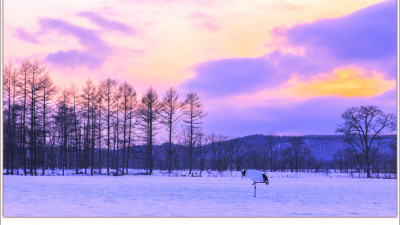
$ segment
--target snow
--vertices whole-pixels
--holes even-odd
[[[203,172],[203,177],[184,177],[181,171],[178,176],[167,177],[165,172],[156,172],[155,175],[149,176],[142,175],[112,176],[4,176],[4,217],[11,217],[396,217],[396,179],[367,179],[349,178],[342,174],[329,174],[293,173],[267,173],[271,185],[259,184],[257,188],[257,198],[253,197],[253,188],[251,179],[241,179],[241,172],[211,173]]]

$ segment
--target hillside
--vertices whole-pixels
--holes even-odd
[[[343,150],[347,147],[343,140],[343,136],[339,135],[306,135],[301,137],[304,137],[304,141],[310,149],[312,153],[317,159],[330,160],[332,159],[333,154],[339,150]],[[243,137],[238,139],[242,140],[244,143],[249,144],[256,146],[264,146],[267,142],[266,135],[258,134]],[[387,144],[396,137],[392,135],[382,136],[381,150],[385,152],[390,150]],[[278,147],[283,149],[290,146],[289,136],[278,136]]]

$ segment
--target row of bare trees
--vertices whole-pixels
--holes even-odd
[[[376,178],[382,174],[395,175],[397,170],[397,137],[396,133],[397,119],[394,114],[385,113],[376,106],[361,106],[347,109],[342,115],[344,122],[338,126],[337,131],[342,134],[339,149],[330,159],[316,158],[311,151],[312,147],[305,140],[304,136],[289,136],[283,141],[277,135],[266,135],[263,144],[252,145],[242,139],[236,139],[228,140],[227,136],[212,134],[208,135],[200,134],[195,142],[198,146],[193,153],[194,157],[181,162],[190,162],[201,171],[207,168],[220,171],[231,170],[238,170],[245,168],[274,171],[312,171],[316,172],[321,171],[339,170],[341,172],[352,173],[365,173],[367,178],[372,177],[372,172]],[[175,165],[175,168],[192,170],[193,165]],[[317,146],[324,151],[332,151],[326,146]],[[158,155],[160,169],[162,169],[162,155]],[[189,157],[184,154],[180,157]],[[181,142],[184,147],[186,142]]]
[[[346,145],[348,146],[337,150],[333,155],[332,160],[324,163],[326,168],[330,168],[341,173],[348,173],[354,176],[360,177],[363,173],[367,178],[368,176],[367,169],[366,165],[367,163],[364,158],[359,154],[355,154],[354,149],[350,146]],[[378,150],[377,145],[373,149],[373,157],[370,156],[370,177],[377,177],[381,176],[384,178],[396,178],[397,170],[397,155],[396,151],[397,147],[393,145],[396,141],[394,136],[389,143],[388,148],[384,149],[387,151]]]
[[[217,171],[238,171],[245,168],[249,168],[264,171],[303,172],[325,172],[336,171],[342,173],[357,174],[360,176],[365,173],[367,175],[365,168],[365,162],[361,157],[359,161],[351,146],[346,143],[344,136],[341,136],[338,146],[336,146],[337,151],[329,157],[316,157],[312,150],[317,151],[322,148],[325,151],[333,151],[326,146],[325,147],[323,142],[319,142],[320,146],[310,145],[306,137],[302,136],[283,136],[269,135],[263,136],[264,140],[258,140],[264,143],[253,144],[244,138],[229,139],[226,135],[202,134],[195,139],[195,146],[192,158],[192,168],[201,172],[206,170]],[[381,173],[385,177],[391,177],[395,176],[397,169],[395,136],[386,135],[379,138],[381,143],[375,143],[373,149],[377,152],[371,160],[371,174],[374,173],[374,177],[380,176]],[[168,157],[168,144],[158,145],[154,157],[157,169],[164,170],[172,166],[172,170],[190,170],[188,149],[188,145],[180,141],[181,145],[176,145],[172,159]]]
[[[396,130],[396,117],[392,114],[386,114],[375,106],[352,107],[342,114],[343,122],[336,130],[343,135],[345,146],[335,154],[331,162],[317,160],[303,137],[288,137],[284,145],[277,135],[266,135],[262,145],[252,145],[240,139],[230,139],[223,135],[210,134],[206,135],[201,129],[202,120],[206,114],[199,97],[196,93],[189,93],[182,100],[175,89],[170,88],[161,99],[154,88],[149,88],[139,99],[133,85],[108,78],[97,84],[88,79],[81,89],[73,85],[69,88],[59,88],[53,82],[45,66],[35,59],[24,59],[17,68],[10,63],[4,68],[3,89],[3,135],[4,163],[7,174],[14,174],[15,169],[22,169],[24,174],[38,175],[38,170],[45,174],[45,169],[61,168],[64,175],[66,169],[74,169],[76,173],[102,173],[101,169],[106,167],[106,174],[110,175],[114,169],[116,175],[127,174],[129,168],[145,168],[147,173],[152,174],[156,164],[160,169],[167,169],[170,174],[173,169],[187,169],[190,175],[194,169],[202,171],[208,169],[221,171],[251,168],[263,170],[318,171],[322,169],[331,168],[347,171],[356,168],[371,177],[371,172],[393,171],[396,160],[396,139],[389,143],[393,152],[389,154],[381,151],[382,139],[382,135]],[[164,144],[160,145],[154,137],[163,130]]]
[[[172,161],[173,169],[182,170],[189,170],[194,169],[202,171],[206,170],[217,171],[238,171],[244,168],[250,168],[265,171],[290,171],[294,172],[305,171],[319,171],[320,165],[313,155],[301,136],[296,136],[288,137],[288,143],[282,143],[280,136],[272,135],[267,135],[264,137],[263,144],[251,144],[242,138],[229,139],[226,135],[207,134],[201,133],[194,140],[194,146],[193,151],[189,155],[188,140],[184,135],[178,139],[180,144],[176,146],[175,157]],[[168,154],[168,146],[164,145],[160,145],[155,157],[158,166],[157,169],[164,170],[170,165],[165,162],[171,162],[165,158]],[[188,157],[192,157],[191,161]]]
[[[195,144],[205,112],[199,97],[196,93],[188,93],[185,99],[181,100],[176,90],[170,87],[163,99],[159,99],[156,89],[148,88],[139,101],[136,92],[130,83],[125,82],[121,83],[114,79],[109,78],[102,81],[97,85],[89,78],[80,90],[74,84],[69,88],[59,88],[53,82],[45,66],[36,59],[27,58],[17,67],[13,66],[11,62],[4,68],[3,97],[4,156],[4,163],[7,174],[14,174],[14,170],[22,168],[24,174],[38,175],[39,167],[44,175],[46,169],[61,168],[63,176],[66,168],[74,168],[78,174],[82,168],[85,174],[89,171],[92,176],[96,167],[100,174],[103,167],[107,168],[107,175],[110,175],[110,168],[116,169],[115,175],[124,174],[131,168],[136,146],[141,145],[146,146],[142,166],[150,175],[153,171],[154,137],[161,128],[166,130],[168,134],[169,171],[171,167],[172,156],[175,150],[174,144],[179,129],[178,124],[183,125],[185,134],[188,139],[187,146],[189,150],[189,164],[192,165],[192,155]]]

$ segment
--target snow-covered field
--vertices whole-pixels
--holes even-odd
[[[157,172],[152,176],[39,176],[35,177],[27,176],[4,176],[4,217],[11,217],[396,217],[396,179],[365,179],[349,178],[343,174],[332,174],[328,176],[324,174],[292,173],[268,173],[270,185],[257,184],[257,197],[253,198],[253,190],[252,181],[248,179],[242,179],[239,173],[227,173],[223,176],[216,176],[206,173],[201,177],[185,177],[179,176],[169,177]]]

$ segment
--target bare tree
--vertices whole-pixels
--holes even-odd
[[[303,137],[299,136],[293,136],[289,138],[290,144],[290,148],[293,158],[295,165],[295,171],[298,172],[299,166],[299,159],[304,151],[305,147],[305,145]]]
[[[114,123],[114,149],[113,153],[116,157],[115,158],[115,163],[116,171],[115,175],[118,175],[119,173],[119,152],[118,148],[120,140],[119,137],[120,124],[119,123],[119,110],[121,93],[118,90],[115,94],[116,104],[114,110],[116,113],[116,119]]]
[[[91,148],[91,139],[93,127],[93,126],[90,125],[93,124],[93,118],[91,121],[91,111],[93,107],[93,103],[92,99],[94,99],[96,92],[96,88],[93,82],[89,77],[82,90],[81,99],[81,104],[83,111],[82,116],[87,119],[84,122],[84,128],[85,126],[84,133],[85,133],[84,138],[84,149],[83,156],[84,160],[83,161],[85,170],[85,174],[87,173],[87,169],[89,165],[89,152]]]
[[[202,175],[202,171],[205,170],[206,166],[205,168],[206,158],[208,153],[208,149],[204,146],[208,145],[206,135],[200,130],[199,129],[196,135],[197,141],[197,146],[198,150],[197,151],[199,156],[200,162],[200,176]]]
[[[90,98],[91,106],[90,110],[91,116],[91,173],[92,177],[94,173],[95,155],[94,157],[95,149],[96,131],[96,119],[97,115],[96,110],[98,106],[97,103],[97,95],[96,97],[97,91],[95,86],[92,94]]]
[[[60,152],[59,150],[60,160],[60,165],[62,168],[62,174],[64,177],[65,173],[65,169],[67,165],[67,160],[68,142],[68,138],[71,128],[72,124],[70,119],[72,118],[71,108],[69,107],[70,101],[70,93],[68,89],[64,88],[61,92],[58,98],[57,110],[57,114],[55,116],[55,121],[57,125],[58,129],[58,135],[60,142],[59,147],[60,145]]]
[[[133,138],[133,132],[134,124],[132,124],[132,122],[133,118],[134,118],[138,103],[137,100],[136,96],[136,92],[134,91],[130,97],[129,101],[130,101],[128,109],[128,118],[127,118],[129,122],[128,135],[127,151],[126,168],[126,174],[128,174],[129,163],[130,151]]]
[[[22,102],[22,106],[21,127],[22,125],[21,134],[21,143],[22,147],[23,161],[24,175],[27,175],[27,165],[26,154],[27,132],[27,124],[26,119],[28,111],[27,107],[28,95],[28,80],[31,72],[30,71],[32,67],[32,65],[29,59],[25,58],[21,63],[20,67],[19,68],[19,72],[21,76],[20,80],[18,84],[22,93],[23,103]]]
[[[149,88],[143,96],[141,102],[141,103],[138,107],[138,116],[139,128],[142,132],[141,136],[146,144],[146,172],[152,174],[153,166],[153,147],[154,137],[158,128],[156,124],[159,119],[160,115],[160,110],[161,106],[158,99],[158,95],[155,89]]]
[[[168,147],[167,151],[168,159],[168,172],[170,175],[171,171],[171,166],[172,156],[174,152],[174,149],[172,145],[173,143],[172,138],[173,140],[176,125],[179,121],[181,117],[181,114],[178,114],[178,110],[184,105],[179,101],[179,97],[176,91],[172,88],[170,88],[166,93],[166,94],[163,99],[162,103],[161,114],[161,119],[160,123],[165,127],[168,133]]]
[[[54,84],[52,80],[48,75],[49,74],[45,74],[42,79],[41,85],[42,87],[42,107],[43,113],[42,111],[43,119],[43,145],[42,143],[43,151],[43,166],[42,175],[45,175],[46,163],[46,150],[47,148],[46,143],[47,135],[49,131],[47,127],[49,126],[48,116],[50,109],[49,107],[58,91],[59,91],[57,87]]]
[[[97,121],[98,135],[98,142],[99,154],[99,158],[98,162],[99,172],[97,173],[101,174],[102,164],[102,130],[103,126],[102,119],[102,104],[103,98],[102,89],[103,88],[99,87],[95,96],[96,96],[97,106],[97,115],[98,123]]]
[[[262,158],[259,156],[262,155],[262,146],[255,145],[251,143],[246,143],[244,144],[246,151],[246,155],[245,160],[246,158],[248,168],[257,169],[261,169],[262,165]]]
[[[389,143],[389,148],[393,150],[392,151],[396,156],[397,146],[397,134],[396,136],[397,130],[397,119],[396,117],[394,118],[392,124],[391,122],[389,126],[390,132],[391,130],[394,134],[393,136],[392,134],[392,139]]]
[[[226,163],[228,146],[227,145],[228,137],[224,135],[218,135],[216,141],[215,146],[216,168],[218,171],[222,171],[227,169],[227,165]]]
[[[79,125],[78,111],[77,107],[79,100],[79,92],[78,88],[74,85],[72,85],[70,89],[72,103],[73,123],[74,139],[75,149],[76,161],[75,159],[76,174],[78,174],[79,166],[79,158],[80,154],[79,141],[79,137],[78,133],[80,132],[78,127]]]
[[[109,78],[101,82],[101,87],[103,96],[102,98],[105,102],[103,106],[103,111],[107,120],[107,175],[110,175],[110,171],[109,173],[110,167],[110,144],[111,124],[111,120],[114,115],[113,109],[114,109],[116,101],[115,96],[117,84],[117,81],[113,79]]]
[[[123,113],[123,128],[122,126],[123,134],[123,149],[122,170],[122,176],[125,173],[126,149],[128,131],[129,113],[133,106],[132,105],[132,100],[136,95],[136,93],[133,88],[129,83],[125,82],[119,86],[119,90],[121,98],[120,109]]]
[[[278,140],[277,136],[273,135],[274,134],[270,134],[266,136],[266,140],[265,147],[267,151],[269,160],[270,162],[270,171],[272,172],[274,168],[273,165],[274,160],[274,156],[277,150]]]
[[[197,140],[196,135],[199,131],[197,130],[192,142],[193,146],[193,147],[192,151],[190,148],[190,144],[191,138],[190,128],[186,127],[184,127],[181,132],[179,136],[178,144],[179,144],[182,150],[182,153],[184,153],[183,158],[185,162],[184,161],[185,169],[187,166],[190,170],[190,166],[194,167],[196,156],[196,148]],[[191,160],[188,159],[192,158],[191,159]],[[189,175],[191,174],[190,172]]]
[[[208,134],[206,140],[207,138],[207,142],[211,151],[211,170],[214,171],[216,170],[217,164],[216,154],[217,148],[216,150],[217,135],[213,134]]]
[[[7,100],[6,108],[7,106],[6,116],[7,114],[6,132],[5,139],[7,154],[7,170],[6,174],[14,174],[14,155],[16,155],[16,147],[17,143],[16,138],[16,116],[15,112],[16,104],[16,99],[17,78],[18,74],[16,69],[13,66],[11,61],[9,61],[8,65],[4,68],[3,93],[5,97],[4,100],[4,104]]]
[[[31,64],[30,76],[27,82],[28,82],[30,103],[30,145],[29,150],[31,158],[31,175],[33,175],[33,170],[35,175],[37,175],[37,170],[38,150],[37,148],[39,143],[38,139],[39,131],[38,117],[39,119],[38,106],[39,98],[42,87],[43,76],[47,73],[46,67],[40,63],[36,58]]]
[[[376,106],[361,106],[359,107],[353,107],[346,110],[342,115],[344,123],[339,125],[336,131],[343,134],[345,136],[345,140],[351,147],[354,154],[358,157],[362,157],[365,162],[365,166],[364,167],[367,173],[367,177],[371,178],[371,162],[379,148],[374,149],[374,146],[381,135],[384,133],[385,129],[391,127],[396,121],[394,114],[387,114],[382,111]]]
[[[332,158],[333,157],[332,161],[333,161],[336,167],[335,166],[335,171],[337,167],[340,171],[340,173],[343,173],[345,165],[345,160],[346,162],[345,155],[345,150],[343,149],[339,149],[333,154]]]
[[[183,109],[183,114],[184,118],[183,121],[188,129],[189,131],[189,173],[190,175],[192,170],[193,164],[193,157],[194,141],[194,137],[196,130],[196,129],[200,128],[201,123],[202,125],[202,121],[203,117],[207,114],[204,111],[203,106],[197,93],[188,93],[184,102]]]
[[[245,158],[247,152],[244,147],[243,141],[237,138],[231,141],[232,147],[232,159],[237,171],[239,171]]]

